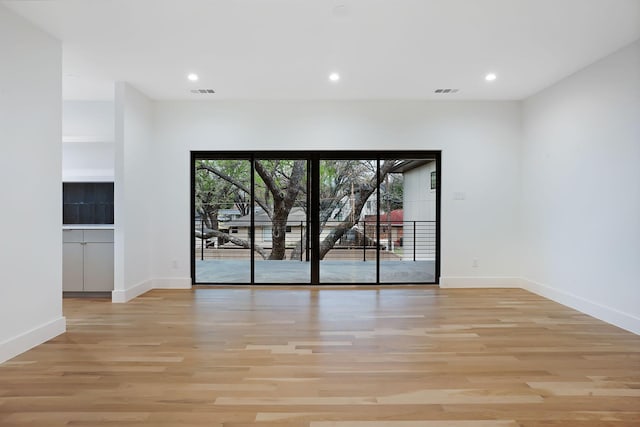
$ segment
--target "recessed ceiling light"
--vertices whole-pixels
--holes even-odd
[[[334,72],[329,75],[329,80],[332,82],[336,82],[340,80],[340,75],[338,73]]]
[[[194,73],[189,73],[187,77],[189,81],[197,81],[199,77],[198,76],[198,75]]]
[[[490,73],[486,75],[485,78],[486,81],[493,81],[497,79],[497,78],[496,74],[492,73]]]

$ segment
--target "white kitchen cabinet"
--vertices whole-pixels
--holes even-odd
[[[112,291],[114,279],[113,238],[113,230],[107,229],[64,229],[63,234],[63,292],[99,292]]]

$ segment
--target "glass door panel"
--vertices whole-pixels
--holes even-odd
[[[195,283],[251,283],[251,260],[250,219],[251,199],[250,195],[251,183],[251,161],[243,159],[206,160],[200,159],[195,161],[194,181],[195,213]]]
[[[255,188],[254,195],[255,265],[255,283],[295,283],[306,284],[310,283],[311,277],[308,242],[308,196],[307,180],[308,168],[308,160],[274,159],[256,159],[254,165]]]
[[[380,283],[422,283],[435,281],[436,229],[436,161],[429,159],[406,159],[398,160],[386,159],[383,163],[395,163],[388,173],[381,174],[380,189],[380,240],[381,244],[380,259]]]
[[[377,211],[377,161],[356,159],[348,160],[320,159],[320,166],[319,222],[320,226],[319,239],[320,283],[376,283],[377,245],[376,227],[371,225]]]

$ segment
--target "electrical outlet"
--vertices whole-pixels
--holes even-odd
[[[178,269],[178,262],[177,260],[173,260],[172,263],[172,268],[174,269]]]
[[[478,268],[479,264],[478,263],[478,259],[473,259],[472,263],[472,267],[474,268]]]

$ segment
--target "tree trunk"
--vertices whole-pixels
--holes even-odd
[[[273,198],[274,205],[271,217],[272,225],[272,250],[269,260],[282,260],[286,258],[286,228],[289,214],[294,205],[298,195],[301,190],[301,182],[304,172],[305,161],[300,160],[296,160],[293,165],[292,171],[288,181],[288,185],[285,192],[279,187],[274,178],[263,166],[259,161],[255,161],[255,169],[262,179],[266,187]]]
[[[303,261],[303,255],[307,250],[308,230],[305,228],[304,234],[302,240],[299,240],[293,250],[290,256],[290,260],[298,260]]]
[[[269,257],[270,260],[282,260],[286,258],[286,227],[289,211],[282,206],[277,206],[274,210],[274,214],[272,218],[272,251]],[[279,203],[276,205],[280,205],[283,203]]]
[[[213,208],[206,209],[206,207],[204,211],[204,217],[203,215],[205,226],[210,229],[217,230],[218,230],[218,207]]]

